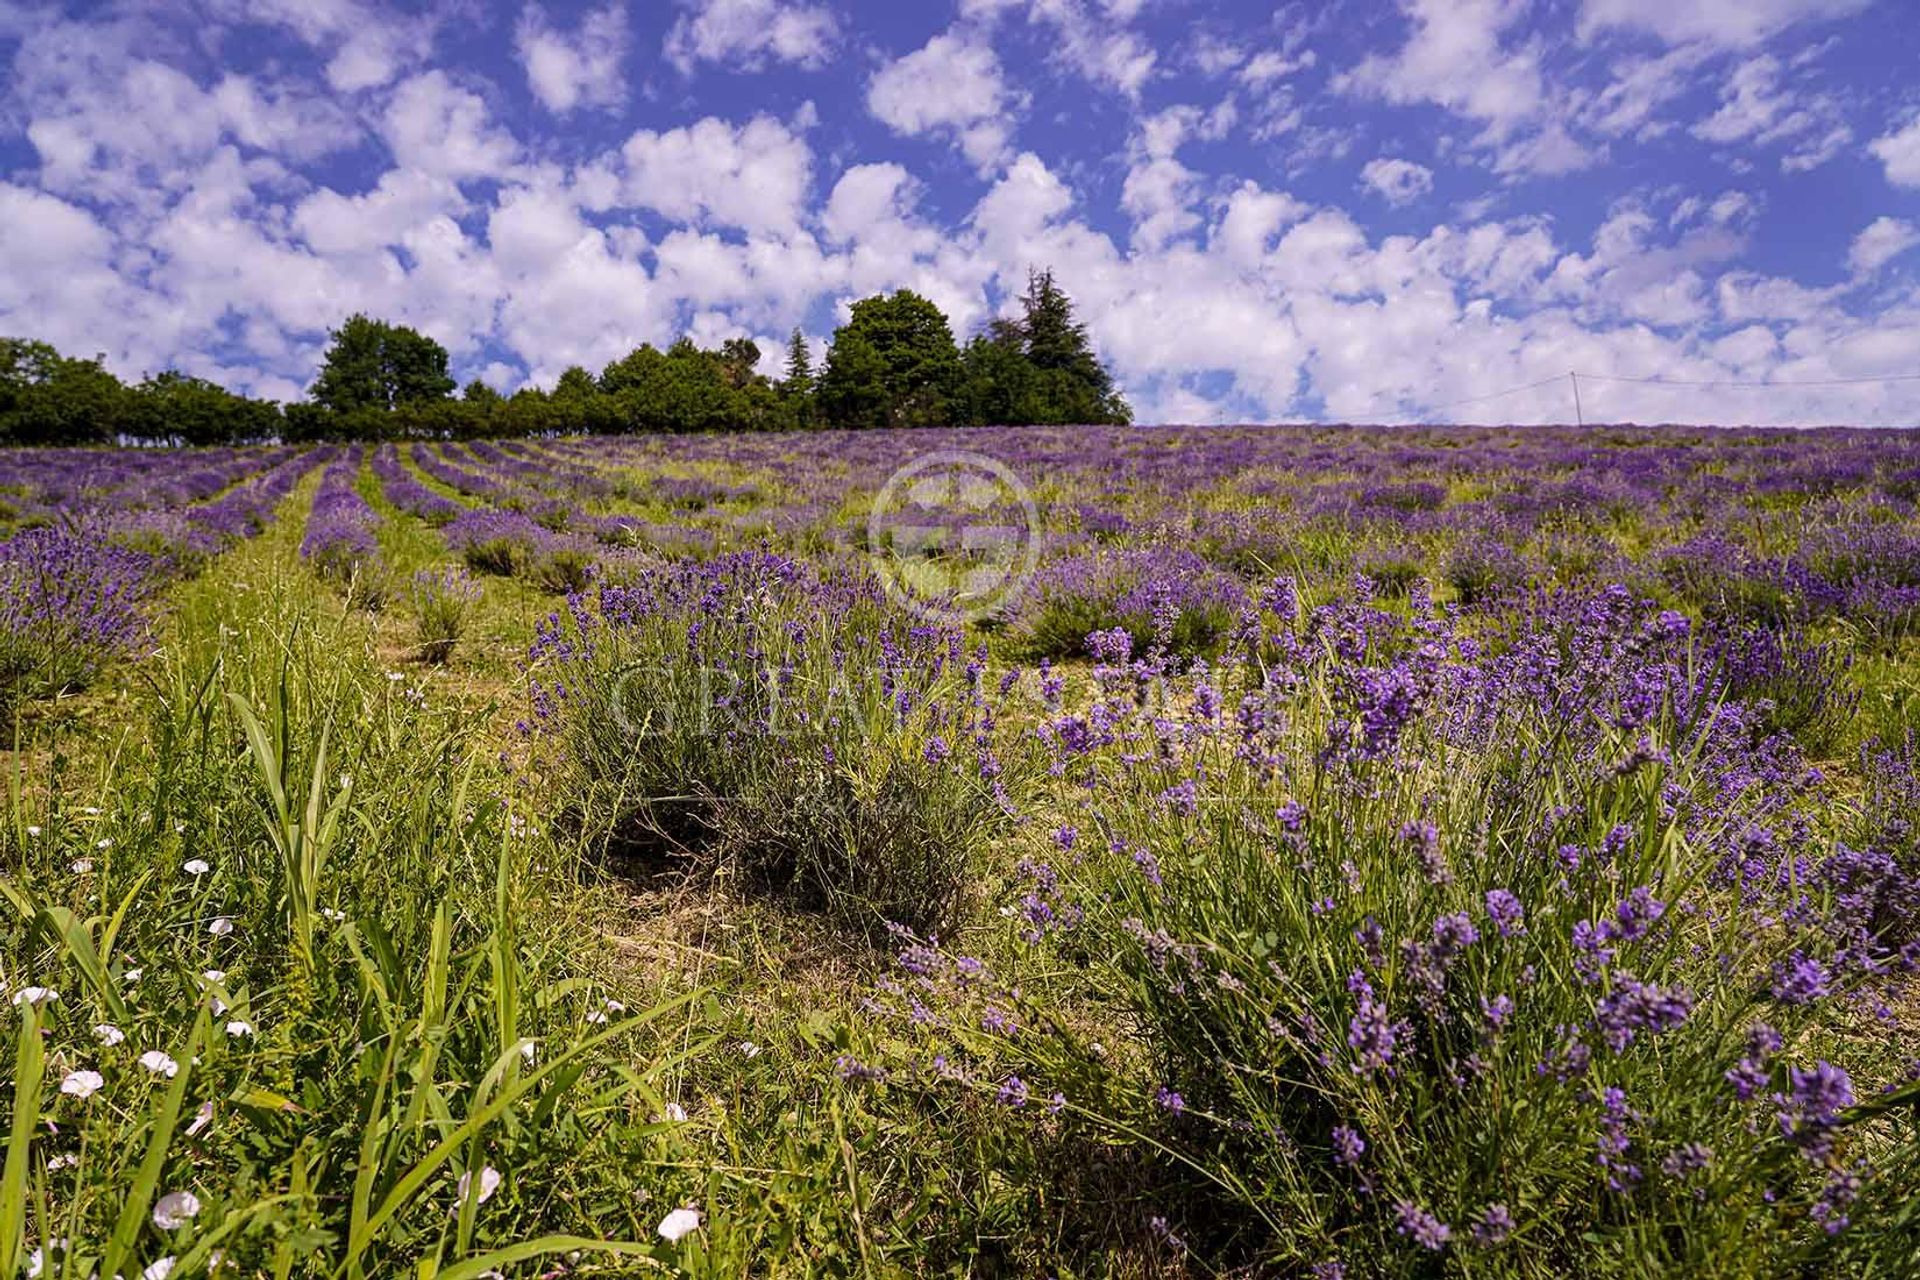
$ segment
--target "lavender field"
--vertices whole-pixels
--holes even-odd
[[[1038,427],[596,437],[185,450],[13,449],[0,453],[0,978],[5,998],[0,1277],[591,1276],[1901,1277],[1920,1274],[1920,433],[1886,430]]]

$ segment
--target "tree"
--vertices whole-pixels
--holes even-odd
[[[47,343],[22,339],[0,338],[0,440],[22,445],[58,445],[112,443],[125,428],[131,401],[126,387],[104,366],[103,357],[80,359],[65,357]]]
[[[757,343],[747,338],[726,339],[720,354],[720,360],[727,382],[736,390],[743,389],[752,384],[758,376],[756,372],[761,353]]]
[[[449,398],[456,385],[448,372],[449,357],[445,347],[411,328],[373,320],[363,314],[354,314],[332,335],[332,341],[312,390],[313,399],[331,412],[345,414],[368,409],[390,411],[402,405],[415,405]]]
[[[956,420],[972,425],[1004,425],[1030,422],[1037,379],[1036,372],[1026,353],[1024,332],[1018,322],[999,318],[991,323],[987,332],[973,337],[962,354],[963,376],[961,390],[956,403]]]
[[[1023,402],[1020,420],[1037,424],[1105,423],[1124,424],[1132,420],[1131,408],[1114,389],[1112,378],[1095,354],[1085,325],[1074,319],[1072,300],[1056,284],[1051,269],[1029,273],[1028,287],[1022,299],[1023,318],[1017,323],[1027,359],[1037,374]]]
[[[803,332],[797,325],[790,335],[786,368],[780,389],[786,396],[802,398],[811,396],[814,390],[815,380],[809,345]]]
[[[786,406],[789,423],[794,426],[805,427],[812,425],[814,418],[814,402],[816,383],[808,342],[802,330],[796,326],[790,335],[785,375],[777,388],[780,398]]]
[[[214,383],[172,369],[148,377],[131,389],[125,431],[133,439],[154,443],[202,446],[259,443],[280,435],[283,424],[277,405],[240,396]]]
[[[565,400],[586,400],[600,393],[601,388],[592,375],[582,366],[574,365],[564,369],[552,393],[554,399]]]
[[[951,399],[960,384],[960,356],[946,317],[933,302],[904,288],[889,296],[870,297],[854,304],[849,322],[836,330],[819,383],[816,401],[823,415],[840,426],[933,426],[948,420]]]

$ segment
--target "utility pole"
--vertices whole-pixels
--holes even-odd
[[[1570,371],[1569,376],[1572,386],[1574,401],[1576,409],[1576,424],[1584,427],[1584,419],[1579,393],[1577,372]]]

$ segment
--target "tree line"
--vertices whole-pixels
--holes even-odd
[[[506,397],[477,379],[457,393],[446,348],[411,328],[355,314],[334,331],[307,400],[285,405],[239,395],[209,381],[170,370],[127,385],[94,359],[69,358],[42,341],[0,337],[0,445],[150,444],[199,446],[354,439],[490,437],[628,433],[1007,424],[1125,424],[1132,414],[1050,270],[1031,273],[1017,319],[997,319],[962,346],[935,303],[907,289],[857,301],[817,366],[804,334],[795,329],[778,379],[757,372],[763,354],[755,341],[734,338],[711,350],[685,337],[662,350],[647,343],[595,373],[577,365],[565,370],[551,391],[528,387]]]

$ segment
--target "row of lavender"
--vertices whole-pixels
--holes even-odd
[[[332,460],[335,450],[274,449],[189,455],[186,467],[176,454],[171,476],[157,473],[148,457],[127,465],[115,455],[81,451],[44,451],[13,463],[10,476],[31,500],[14,508],[17,523],[0,544],[0,732],[9,738],[21,703],[86,687],[107,663],[148,643],[158,599],[168,584],[198,571],[210,556],[263,531],[309,469]]]
[[[706,437],[555,442],[545,448],[570,462],[625,466],[709,491],[676,514],[714,545],[862,548],[869,536],[867,507],[848,495],[872,495],[901,467],[932,451],[965,451],[1001,462],[1039,501],[1047,563],[1010,624],[1033,652],[1071,653],[1090,626],[1124,625],[1139,639],[1149,624],[1144,602],[1171,594],[1183,614],[1182,640],[1216,643],[1252,584],[1280,569],[1300,577],[1311,593],[1341,588],[1359,574],[1394,596],[1425,576],[1463,605],[1552,583],[1619,581],[1702,613],[1775,622],[1845,619],[1890,646],[1920,629],[1920,434],[1890,431],[1739,432],[1663,429],[1473,431],[1251,428],[1192,430],[1083,428]]]

